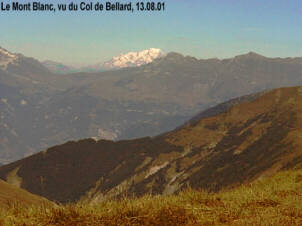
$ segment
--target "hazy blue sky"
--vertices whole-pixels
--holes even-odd
[[[9,12],[5,13],[0,11],[0,22],[1,26],[0,45],[14,52],[20,52],[26,55],[42,60],[48,59],[55,60],[68,64],[91,64],[106,60],[117,54],[141,50],[152,47],[160,48],[166,52],[175,51],[201,58],[209,58],[213,57],[224,58],[229,57],[250,51],[254,51],[267,56],[302,56],[302,0],[296,0],[170,0],[166,0],[166,11],[154,13],[117,13],[99,12],[87,13],[83,12],[69,13],[65,12],[47,13],[28,12],[24,13]],[[69,0],[44,0],[44,2],[72,2]],[[3,0],[7,2],[12,0]]]

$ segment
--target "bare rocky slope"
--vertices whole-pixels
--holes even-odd
[[[156,137],[113,142],[111,141],[87,139],[76,142],[72,141],[52,148],[8,165],[0,167],[0,178],[6,181],[11,173],[22,180],[21,187],[31,192],[59,202],[90,201],[98,201],[109,198],[126,195],[161,194],[171,194],[179,191],[187,186],[214,191],[232,187],[264,177],[272,175],[279,171],[290,169],[302,168],[302,144],[301,140],[302,132],[302,87],[275,89],[238,102],[223,110],[219,110],[215,113],[202,117],[175,130]]]

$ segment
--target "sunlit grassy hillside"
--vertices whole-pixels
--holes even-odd
[[[238,188],[213,194],[201,191],[187,190],[176,195],[166,196],[145,196],[139,199],[133,198],[125,198],[121,200],[108,201],[101,203],[88,204],[82,203],[50,208],[43,208],[39,207],[25,208],[20,205],[13,205],[7,210],[2,209],[0,213],[0,224],[3,225],[117,225],[302,225],[302,170],[281,172],[270,178],[265,178],[259,179],[251,184],[243,185]]]
[[[55,203],[52,203],[46,199],[42,197],[34,195],[24,190],[0,180],[0,209],[5,209],[10,208],[15,205],[29,206],[34,205],[39,206],[37,205],[44,206],[51,206]]]

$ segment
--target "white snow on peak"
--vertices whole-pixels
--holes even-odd
[[[150,63],[157,58],[159,58],[165,56],[164,52],[162,50],[154,48],[149,49],[138,52],[129,52],[125,54],[121,54],[118,56],[114,57],[110,60],[104,63],[103,67],[107,69],[114,69],[130,67],[137,67],[146,64]]]
[[[0,47],[0,68],[2,69],[6,69],[7,65],[11,63],[15,63],[13,62],[19,57],[15,54],[11,53],[5,49],[4,49]]]
[[[10,57],[11,58],[15,58],[16,56],[16,55],[11,53],[5,49],[0,47],[0,55],[3,56]]]

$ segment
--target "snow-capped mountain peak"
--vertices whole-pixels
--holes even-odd
[[[17,55],[10,52],[5,49],[0,47],[0,68],[2,69],[6,69],[7,65],[11,63],[15,63],[14,62],[18,57]]]
[[[130,67],[137,67],[146,64],[150,63],[157,58],[165,56],[164,52],[162,50],[154,48],[149,49],[138,52],[129,52],[125,54],[121,54],[115,57],[114,57],[110,60],[105,62],[102,66],[103,68],[108,69],[116,69]]]
[[[0,56],[4,56],[12,58],[15,58],[16,56],[16,55],[11,53],[5,49],[1,47],[0,48]]]

